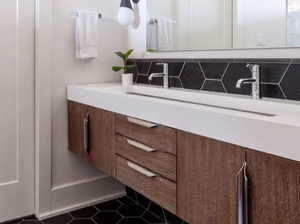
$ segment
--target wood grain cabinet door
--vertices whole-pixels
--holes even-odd
[[[178,135],[177,188],[177,212],[179,216],[192,224],[236,224],[236,176],[243,164],[245,152],[241,147],[229,144],[203,137],[184,132],[179,131]]]
[[[114,149],[115,132],[114,123],[114,114],[115,113],[96,108],[90,107],[88,108],[89,120],[89,136],[88,140],[89,144],[89,161],[98,169],[106,174],[113,175],[115,166]]]
[[[82,158],[87,159],[88,155],[86,149],[85,151],[84,142],[84,120],[86,119],[87,113],[87,107],[88,106],[70,101],[68,103],[68,128],[69,146],[69,150],[77,155]]]
[[[268,223],[275,224],[300,224],[300,163],[256,151],[248,150],[247,152],[248,176],[250,185],[249,186],[249,224],[264,224]]]

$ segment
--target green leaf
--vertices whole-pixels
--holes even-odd
[[[133,49],[131,49],[125,53],[124,56],[124,60],[126,60],[127,61],[130,55],[133,53]]]
[[[124,69],[124,67],[118,66],[113,66],[112,69],[113,71],[118,72],[123,69]]]
[[[125,54],[121,52],[115,52],[115,54],[122,58],[124,61],[125,59]]]

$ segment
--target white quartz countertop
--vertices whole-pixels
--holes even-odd
[[[268,153],[294,160],[300,161],[300,104],[295,104],[283,103],[260,100],[261,101],[253,101],[252,99],[218,95],[216,94],[201,94],[202,98],[222,105],[230,103],[241,108],[252,108],[252,110],[259,109],[260,112],[273,114],[276,116],[265,116],[258,114],[244,112],[217,108],[201,105],[151,97],[128,94],[125,93],[120,83],[108,83],[104,84],[82,85],[72,85],[68,86],[67,97],[69,100],[95,107],[141,119],[178,129],[211,138]]]

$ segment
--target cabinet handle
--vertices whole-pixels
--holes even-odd
[[[89,144],[89,113],[86,113],[86,115],[83,121],[84,126],[83,139],[84,151],[89,154],[90,153]]]
[[[159,125],[149,122],[148,122],[141,120],[129,117],[127,117],[128,122],[144,127],[149,128],[153,128],[158,126]]]
[[[148,152],[154,152],[158,150],[155,149],[150,147],[138,142],[134,141],[130,139],[126,139],[126,140],[128,144],[137,148],[143,151]]]
[[[247,163],[245,162],[242,167],[239,171],[236,178],[236,188],[237,210],[237,214],[236,212],[237,218],[237,224],[248,224],[248,187],[247,168]]]
[[[145,176],[150,178],[157,177],[158,175],[150,171],[149,170],[142,167],[134,163],[127,161],[127,165],[132,169]]]

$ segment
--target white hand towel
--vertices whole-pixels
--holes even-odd
[[[96,58],[98,55],[98,12],[94,11],[79,10],[78,12],[77,10],[76,25],[76,58],[81,59],[89,59]]]
[[[171,20],[167,18],[159,18],[158,20],[157,18],[158,24],[158,39],[159,43],[158,43],[160,51],[161,50],[174,50],[174,27],[173,27],[175,23]]]

